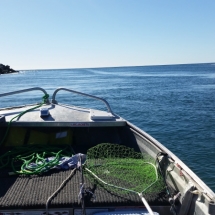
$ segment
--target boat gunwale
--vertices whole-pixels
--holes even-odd
[[[134,132],[142,138],[147,138],[148,141],[152,144],[159,148],[160,150],[167,153],[169,157],[170,158],[184,170],[192,180],[198,184],[201,188],[203,190],[202,193],[206,195],[213,201],[215,200],[215,194],[200,178],[184,163],[173,153],[158,141],[150,135],[139,128],[133,124],[131,122],[127,121],[127,124],[129,127],[134,129],[133,133]]]

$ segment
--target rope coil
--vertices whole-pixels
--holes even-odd
[[[8,167],[14,172],[10,172],[10,174],[36,175],[47,171],[58,165],[63,157],[71,157],[72,153],[72,151],[69,145],[59,146],[60,147],[55,146],[43,145],[36,145],[32,146],[27,146],[15,147],[11,150],[0,156],[0,169],[5,168],[3,167]]]

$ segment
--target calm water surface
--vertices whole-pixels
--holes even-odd
[[[2,75],[0,77],[1,84],[0,93],[38,86],[44,88],[51,96],[54,89],[58,87],[64,87],[91,94],[107,99],[115,113],[122,116],[150,134],[173,152],[184,162],[215,192],[215,83],[215,64],[210,64],[200,64],[157,66],[130,67],[83,69],[45,70],[22,71],[18,74]],[[0,98],[0,107],[9,106],[27,103],[32,103],[41,101],[42,93],[35,91],[35,92]],[[59,92],[57,99],[62,102],[76,105],[104,108],[98,102],[94,102],[86,98],[82,99],[67,92]]]

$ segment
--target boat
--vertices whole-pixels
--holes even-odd
[[[26,104],[18,106],[4,107],[0,109],[0,142],[1,151],[0,160],[1,164],[0,175],[0,215],[22,215],[26,214],[45,215],[49,214],[70,215],[126,215],[130,214],[143,215],[215,215],[215,193],[191,170],[175,155],[163,145],[151,136],[130,122],[114,113],[106,100],[102,98],[63,87],[56,89],[50,98],[45,89],[39,87],[34,87],[0,94],[0,102],[2,97],[21,94],[35,91],[42,95],[40,104]],[[64,92],[69,96],[76,95],[98,101],[105,106],[103,110],[64,104],[57,97],[59,91]],[[152,173],[155,178],[142,190],[142,180],[148,181],[139,175],[144,165],[151,169],[146,173],[146,177]],[[120,163],[118,171],[116,186],[114,179],[110,183],[108,178],[115,177],[111,170]],[[137,192],[133,187],[129,188],[129,183],[134,183],[141,185]],[[100,168],[101,173],[106,175],[107,179],[98,175],[95,168]],[[143,155],[152,162],[142,162]],[[108,165],[106,166],[106,159],[110,159]],[[141,164],[136,164],[137,160],[141,160]],[[60,150],[57,152],[49,152],[56,149]],[[44,154],[45,161],[41,158]],[[68,164],[65,168],[62,164]],[[137,158],[132,155],[141,156]],[[33,162],[35,156],[37,161]],[[47,170],[44,164],[48,165]],[[138,171],[133,172],[137,167]],[[64,154],[61,152],[65,149]],[[123,156],[119,157],[122,152]],[[129,172],[132,172],[130,177]]]

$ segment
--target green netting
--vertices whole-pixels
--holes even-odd
[[[118,192],[131,192],[139,194],[142,193],[159,193],[164,188],[164,184],[162,179],[159,175],[153,159],[147,155],[142,153],[136,152],[131,148],[121,145],[115,144],[103,143],[91,148],[87,152],[87,160],[84,166],[85,172],[91,178],[96,179],[97,183],[107,187],[108,190],[112,190]]]

